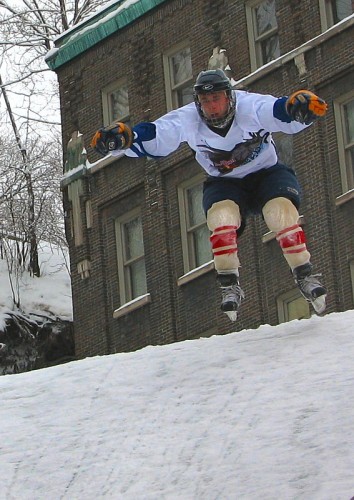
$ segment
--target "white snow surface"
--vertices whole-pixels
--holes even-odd
[[[12,275],[13,286],[15,290],[16,298],[20,297],[20,306],[22,311],[29,315],[33,314],[46,315],[50,317],[56,317],[66,320],[72,320],[72,299],[70,275],[68,270],[69,264],[68,252],[45,242],[40,242],[39,247],[39,259],[41,274],[40,278],[30,276],[28,272],[23,272],[18,281],[18,290],[17,292],[16,277]],[[5,259],[0,259],[0,331],[4,327],[8,311],[14,310],[12,293],[7,263]]]
[[[348,500],[354,496],[354,310],[274,326],[265,326],[228,335],[145,348],[139,351],[91,358],[37,371],[0,377],[0,421],[1,429],[0,452],[0,500],[71,500],[75,499],[156,500]]]

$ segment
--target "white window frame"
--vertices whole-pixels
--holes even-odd
[[[246,5],[246,13],[247,27],[249,43],[250,59],[251,71],[254,71],[265,64],[263,60],[261,48],[261,43],[265,40],[273,36],[278,33],[278,26],[266,32],[259,36],[257,35],[255,15],[255,8],[263,2],[263,0],[250,0]]]
[[[179,107],[177,91],[194,84],[193,72],[189,78],[182,82],[177,85],[173,85],[172,58],[173,56],[182,50],[190,48],[190,43],[185,41],[175,46],[163,54],[164,81],[165,81],[166,98],[167,110],[170,111]]]
[[[325,31],[336,24],[337,24],[334,20],[332,5],[332,1],[330,0],[319,0],[319,7],[320,13],[321,27],[322,31]]]
[[[277,305],[278,317],[279,323],[282,323],[290,321],[294,319],[302,319],[311,317],[312,312],[308,303],[302,296],[299,290],[297,288],[289,291],[277,297]],[[304,302],[304,306],[307,306],[308,310],[308,314],[302,318],[289,318],[289,304],[296,300],[301,300]]]
[[[145,264],[145,252],[137,258],[136,257],[131,261],[125,259],[125,250],[124,245],[125,245],[123,233],[125,224],[139,217],[141,218],[141,211],[139,207],[121,216],[115,220],[116,249],[117,253],[117,259],[118,275],[120,299],[121,305],[125,304],[137,298],[133,295],[130,281],[127,277],[126,271],[129,266],[130,265],[138,260],[143,259]],[[146,278],[146,271],[145,276]],[[147,289],[147,282],[146,287]]]
[[[124,77],[120,79],[115,81],[110,84],[101,91],[102,99],[103,122],[104,126],[110,125],[118,120],[122,122],[128,122],[130,118],[130,112],[127,114],[119,116],[114,116],[111,103],[110,96],[113,92],[118,90],[122,87],[127,87],[127,81]],[[129,101],[129,93],[128,95],[128,103]]]
[[[354,189],[354,165],[348,165],[346,155],[346,150],[354,146],[354,144],[350,143],[346,144],[345,137],[344,106],[351,101],[354,101],[354,89],[350,92],[345,94],[334,101],[334,111],[338,145],[339,165],[341,176],[343,193],[347,193],[349,191]]]
[[[197,267],[196,260],[195,249],[193,243],[193,234],[196,229],[198,229],[204,225],[207,227],[206,222],[199,224],[195,226],[190,226],[188,218],[188,199],[187,195],[188,189],[192,188],[202,183],[205,178],[205,174],[198,174],[198,175],[182,183],[178,187],[178,198],[180,219],[182,248],[183,256],[184,271],[186,274]],[[210,248],[210,258],[208,262],[212,259],[212,253]]]

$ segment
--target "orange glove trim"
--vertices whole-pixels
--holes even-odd
[[[123,135],[125,141],[124,148],[125,149],[129,149],[132,144],[134,139],[132,129],[126,124],[122,122],[116,122],[116,125],[118,129],[118,132]]]
[[[101,138],[101,132],[99,131],[97,131],[92,138],[90,145],[90,147],[94,149],[96,147],[97,143]]]
[[[314,115],[319,116],[324,116],[328,110],[328,106],[326,102],[322,99],[312,92],[308,90],[300,90],[295,92],[290,96],[288,100],[289,104],[294,104],[297,98],[300,102],[306,103],[306,99],[305,95],[307,96],[308,106],[309,111],[311,111]]]

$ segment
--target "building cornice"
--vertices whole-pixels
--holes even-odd
[[[134,22],[134,21],[161,4],[165,3],[168,0],[116,0],[97,13],[81,23],[66,31],[61,35],[55,39],[55,47],[47,53],[45,60],[50,69],[55,70],[72,60],[106,38]]]

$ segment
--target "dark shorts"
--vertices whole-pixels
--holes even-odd
[[[262,214],[262,207],[270,200],[279,197],[283,197],[289,199],[298,209],[300,202],[300,187],[295,172],[290,168],[282,164],[278,163],[272,167],[258,171],[240,179],[234,178],[213,177],[209,176],[204,183],[203,194],[203,207],[205,214],[214,203],[228,199],[234,201],[240,208],[242,224],[238,232],[240,235],[244,229],[247,217],[251,215]]]

